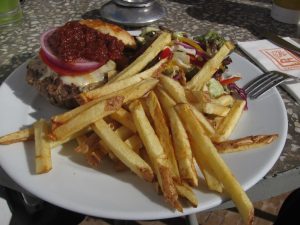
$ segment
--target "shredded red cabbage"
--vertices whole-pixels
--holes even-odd
[[[179,81],[180,77],[180,74],[178,74],[174,76],[173,79]]]
[[[206,57],[206,56],[205,52],[202,52],[198,50],[192,46],[190,46],[190,45],[183,42],[176,41],[175,43],[182,46],[187,49],[191,49],[195,50],[197,55],[202,57]]]
[[[201,42],[197,40],[193,39],[202,49],[206,51],[206,47],[205,43]]]
[[[195,49],[195,48],[185,43],[178,41],[175,42],[175,43],[184,47],[188,49]]]
[[[248,108],[247,103],[247,95],[244,89],[239,87],[238,87],[236,83],[230,83],[232,84],[228,84],[227,87],[231,90],[235,92],[236,94],[240,96],[240,98],[246,101],[245,110],[249,109]]]

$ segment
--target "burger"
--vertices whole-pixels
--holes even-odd
[[[40,94],[47,98],[53,104],[68,108],[72,108],[77,107],[76,96],[81,93],[103,85],[110,77],[115,75],[119,69],[126,66],[129,62],[128,52],[134,52],[136,48],[136,43],[135,38],[119,26],[101,21],[102,20],[89,20],[71,21],[60,27],[51,29],[42,34],[40,40],[41,47],[38,55],[29,61],[27,68],[26,80],[28,84],[34,86]]]
[[[105,83],[133,61],[140,55],[144,53],[147,48],[159,40],[158,36],[164,31],[172,34],[172,40],[165,46],[160,51],[144,69],[146,69],[155,64],[160,59],[167,58],[167,62],[165,62],[160,70],[161,75],[166,75],[176,80],[184,86],[191,80],[201,71],[205,64],[212,59],[220,50],[223,46],[227,49],[221,58],[222,62],[218,68],[214,68],[208,71],[214,73],[208,89],[213,97],[218,97],[230,89],[241,90],[234,86],[234,82],[240,78],[236,76],[229,76],[224,73],[227,69],[227,65],[231,63],[231,59],[227,55],[233,48],[226,45],[227,41],[216,32],[209,32],[201,36],[189,37],[185,32],[173,32],[165,28],[149,27],[142,28],[140,36],[133,36],[125,30],[116,25],[104,22],[100,20],[81,20],[79,21],[71,21],[60,27],[51,29],[42,34],[40,39],[41,47],[38,56],[32,59],[27,66],[27,73],[26,78],[28,83],[34,87],[53,104],[69,108],[73,108],[78,106],[77,98],[79,94],[92,90],[105,84]]]

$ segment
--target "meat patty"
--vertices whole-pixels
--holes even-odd
[[[74,98],[81,92],[78,86],[71,84],[64,84],[58,75],[50,69],[38,58],[40,57],[35,57],[29,62],[27,66],[27,71],[26,80],[30,86],[31,85],[37,89],[40,94],[48,99],[52,104],[63,107],[69,108],[73,108],[79,105]]]

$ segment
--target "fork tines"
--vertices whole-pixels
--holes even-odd
[[[248,83],[244,86],[244,89],[247,94],[251,99],[255,99],[273,87],[277,86],[285,80],[292,77],[284,73],[282,73],[278,71],[269,71],[259,76]]]

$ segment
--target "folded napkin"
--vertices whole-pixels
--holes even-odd
[[[256,41],[238,42],[239,47],[250,57],[262,68],[266,71],[277,70],[291,75],[300,78],[300,57],[299,57],[267,40],[258,40]],[[285,83],[281,86],[292,95],[298,102],[300,105],[300,82],[298,83]],[[296,42],[289,38],[283,38],[287,41],[299,47],[300,45]]]

